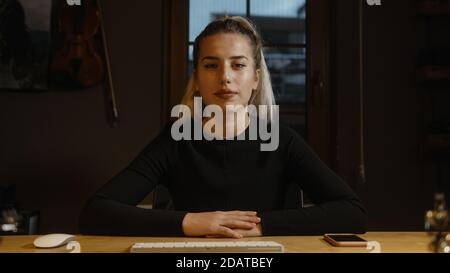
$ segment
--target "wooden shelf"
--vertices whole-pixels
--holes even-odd
[[[424,0],[418,2],[417,7],[418,13],[422,15],[450,15],[450,1],[440,0]]]
[[[450,81],[450,66],[425,65],[420,68],[419,68],[417,72],[419,79],[427,81]]]

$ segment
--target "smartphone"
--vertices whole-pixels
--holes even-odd
[[[354,234],[324,234],[324,239],[331,244],[335,246],[342,247],[348,247],[352,246],[359,247],[366,247],[368,242],[364,239]]]

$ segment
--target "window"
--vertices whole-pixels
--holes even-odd
[[[190,0],[189,4],[188,57],[189,62],[187,74],[192,75],[193,43],[195,38],[210,21],[225,14],[245,16],[251,19],[257,26],[264,40],[264,52],[267,64],[271,73],[273,89],[277,103],[280,107],[280,120],[286,123],[305,137],[306,109],[306,20],[306,0]]]

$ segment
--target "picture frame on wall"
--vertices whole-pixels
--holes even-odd
[[[52,0],[0,0],[0,92],[44,91],[48,90],[49,80],[49,62],[51,38],[51,20]]]

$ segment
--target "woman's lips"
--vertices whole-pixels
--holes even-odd
[[[223,99],[231,99],[235,97],[238,93],[233,91],[223,90],[225,91],[219,91],[213,94],[216,96]]]

